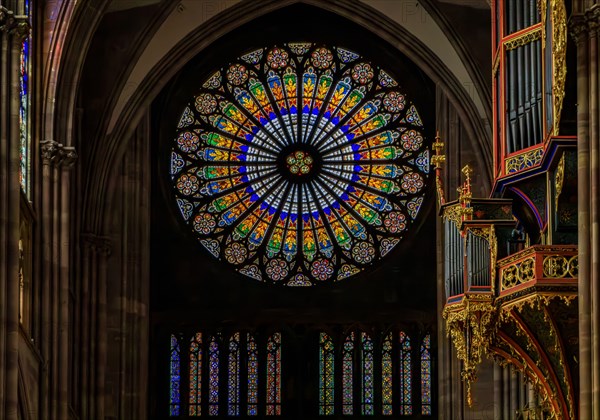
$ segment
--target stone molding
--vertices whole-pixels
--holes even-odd
[[[582,14],[574,15],[569,19],[569,30],[570,34],[576,42],[582,41],[586,35],[591,36],[600,29],[600,4],[596,4]]]
[[[104,256],[109,256],[112,251],[112,243],[111,239],[105,236],[98,235],[94,233],[82,233],[81,237],[84,247],[94,252]]]
[[[4,32],[17,37],[17,39],[21,40],[29,36],[31,28],[29,21],[27,16],[17,16],[13,12],[2,6],[0,6],[0,32]]]
[[[47,140],[40,142],[41,153],[43,164],[69,169],[73,167],[78,157],[77,153],[74,147],[69,146],[65,146],[53,140]]]

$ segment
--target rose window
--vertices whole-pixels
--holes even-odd
[[[203,246],[215,257],[231,265],[239,272],[256,280],[293,286],[304,286],[345,279],[371,266],[391,251],[409,231],[420,209],[429,172],[429,147],[417,108],[394,77],[376,64],[345,48],[307,43],[288,43],[252,51],[234,60],[207,77],[182,112],[173,140],[170,175],[175,199],[182,218]]]

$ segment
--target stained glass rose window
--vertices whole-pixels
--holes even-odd
[[[175,200],[183,219],[200,242],[213,256],[231,265],[239,272],[257,280],[294,286],[304,286],[347,278],[374,264],[392,250],[409,231],[420,209],[429,171],[429,148],[417,108],[396,80],[381,67],[344,48],[308,43],[288,43],[255,50],[244,55],[216,71],[205,80],[183,111],[173,136],[170,173]]]

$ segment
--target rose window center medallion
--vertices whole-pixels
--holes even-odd
[[[206,250],[241,273],[256,280],[293,286],[308,286],[323,282],[342,280],[370,267],[392,250],[411,228],[422,204],[425,186],[429,178],[429,145],[423,134],[424,129],[417,109],[394,78],[376,64],[347,49],[310,43],[289,43],[255,50],[241,56],[208,76],[182,112],[174,137],[170,171],[175,202],[183,219]]]
[[[294,175],[302,176],[307,174],[311,172],[314,162],[313,158],[307,152],[301,151],[297,151],[287,156],[286,161],[287,167],[290,172]]]

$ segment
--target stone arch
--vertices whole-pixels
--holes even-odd
[[[107,228],[102,222],[110,204],[113,181],[110,174],[111,170],[124,154],[127,141],[153,100],[170,79],[192,58],[221,36],[247,22],[276,10],[300,3],[316,7],[339,15],[370,31],[385,41],[395,46],[420,67],[445,93],[456,108],[470,138],[479,140],[474,147],[481,162],[480,168],[491,168],[490,128],[484,123],[486,113],[479,95],[471,96],[458,77],[469,77],[465,69],[457,70],[455,60],[461,61],[456,54],[451,58],[441,58],[413,32],[383,14],[384,10],[378,10],[366,4],[342,0],[323,2],[315,0],[262,0],[233,6],[199,24],[188,33],[175,32],[171,39],[160,39],[168,29],[179,21],[169,21],[175,13],[184,13],[176,8],[164,10],[165,16],[160,25],[154,24],[156,31],[145,45],[145,49],[129,67],[129,74],[120,81],[109,102],[111,109],[106,110],[97,138],[92,142],[97,144],[90,155],[89,172],[84,184],[85,190],[83,231],[103,234]],[[191,7],[202,2],[181,2],[182,8]],[[487,181],[492,176],[489,169],[484,175]],[[163,46],[156,51],[159,40]],[[456,72],[465,73],[457,77]]]

